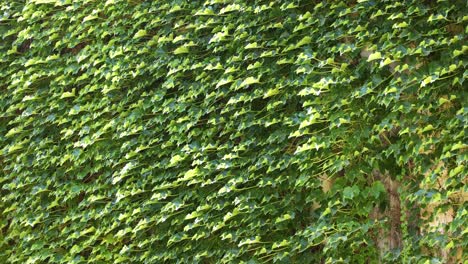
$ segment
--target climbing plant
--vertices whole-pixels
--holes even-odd
[[[410,0],[305,1],[215,0],[198,1],[88,0],[9,0],[0,2],[0,263],[462,263],[467,249],[467,91],[467,1],[432,1]]]

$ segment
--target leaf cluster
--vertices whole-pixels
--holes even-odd
[[[468,244],[466,199],[467,151],[467,29],[466,1],[372,1],[286,1],[208,0],[204,1],[80,0],[1,1],[0,7],[0,263],[375,263],[379,262],[378,229],[387,228],[385,219],[371,220],[369,215],[375,207],[388,208],[389,197],[383,179],[374,176],[377,170],[399,182],[402,208],[414,214],[402,214],[403,248],[386,255],[386,262],[436,263],[444,261],[430,249],[441,248],[453,254]],[[452,211],[453,220],[434,229],[425,228],[440,213]],[[427,218],[419,217],[429,205],[437,205]]]

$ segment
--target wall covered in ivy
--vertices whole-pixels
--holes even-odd
[[[462,0],[265,1],[254,0],[158,1],[128,0],[8,0],[0,2],[0,263],[396,263],[461,263],[467,256],[467,187],[467,63],[468,3]]]

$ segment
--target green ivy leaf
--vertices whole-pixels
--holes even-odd
[[[188,47],[184,46],[179,46],[181,47],[176,48],[173,53],[177,55],[180,54],[190,53],[189,52],[189,51]]]
[[[135,34],[133,38],[136,39],[137,39],[147,36],[147,31],[145,30],[138,30],[136,34]]]
[[[372,61],[379,59],[383,58],[382,57],[382,56],[381,52],[377,52],[370,54],[367,61],[369,62]]]
[[[346,199],[352,199],[358,195],[359,195],[360,191],[358,186],[354,185],[351,187],[348,186],[344,188],[343,193],[343,197]]]

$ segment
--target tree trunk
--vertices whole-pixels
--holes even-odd
[[[389,174],[384,175],[377,171],[373,171],[377,179],[381,180],[384,185],[387,192],[388,202],[388,206],[382,211],[378,206],[374,207],[370,215],[370,219],[379,220],[386,219],[388,222],[387,226],[378,230],[375,239],[376,244],[379,251],[380,260],[382,261],[385,254],[392,250],[401,249],[402,247],[401,216],[401,202],[398,194],[399,182],[392,180]]]

